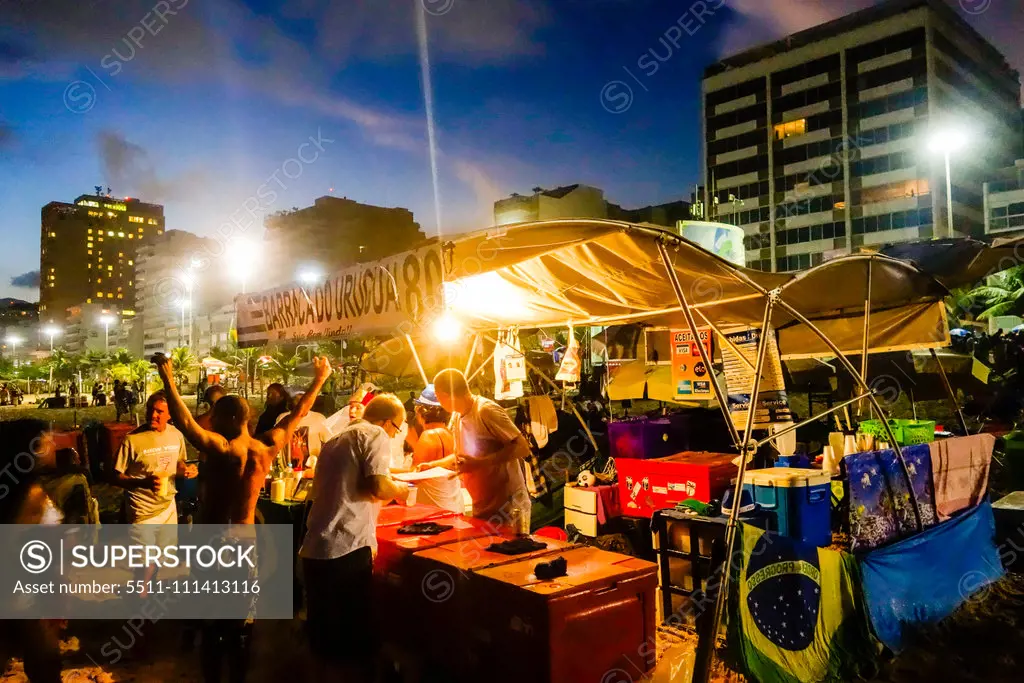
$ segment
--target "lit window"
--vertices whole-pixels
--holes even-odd
[[[89,256],[92,256],[92,249],[90,249],[89,252]]]
[[[123,257],[124,255],[124,253],[123,252],[119,252],[118,255],[119,257]]]
[[[107,267],[108,271],[114,270],[112,265],[108,265]]]
[[[118,232],[118,237],[119,237],[123,238],[125,235],[125,233],[123,232]]]
[[[134,235],[129,233],[128,235],[128,239],[133,239],[134,237]]]
[[[88,229],[88,233],[91,235],[93,233],[93,229],[89,228],[91,229]]]
[[[128,265],[133,265],[133,260],[129,260],[128,263]]]
[[[132,286],[133,283],[131,282],[133,281],[129,281],[129,286]]]
[[[97,292],[97,297],[102,297],[103,295],[103,293],[101,292]]]
[[[100,239],[100,242],[104,241],[103,240],[102,236]]]
[[[157,231],[157,235],[161,235],[163,234],[163,230],[158,229]]]
[[[87,303],[91,303],[91,298],[87,298]]]
[[[51,272],[55,272],[55,268],[53,267],[51,267],[50,270]]]
[[[151,218],[147,220],[147,223],[150,225],[157,225],[158,223],[159,222],[155,219]]]
[[[88,266],[87,267],[91,269],[92,268],[92,264],[90,263],[86,265]]]
[[[109,212],[106,214],[110,217],[114,217],[116,214],[112,212]]]
[[[113,231],[109,231],[108,230],[107,235],[113,237],[115,233]]]
[[[144,218],[139,216],[129,216],[129,222],[138,223],[142,223],[144,222]]]
[[[51,231],[49,234],[50,237],[56,237],[56,233]]]
[[[774,126],[775,136],[777,140],[781,140],[798,135],[806,134],[806,119],[800,119],[795,121],[779,124]]]
[[[113,293],[108,293],[107,296],[107,298],[114,298],[114,297]]]
[[[123,295],[119,293],[117,296],[118,299],[123,299]]]

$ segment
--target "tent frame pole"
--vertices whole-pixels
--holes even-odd
[[[485,369],[487,365],[493,358],[496,352],[496,347],[481,363],[477,368],[471,375],[467,376],[467,382],[471,381]]]
[[[963,430],[965,436],[970,436],[970,432],[964,415],[962,411],[954,391],[946,373],[934,348],[930,348],[929,351],[937,366],[944,386],[951,402],[957,414],[960,425]]]
[[[911,475],[901,449],[888,422],[888,416],[881,407],[863,376],[859,374],[851,362],[829,338],[807,318],[793,307],[780,298],[777,302],[793,317],[805,325],[829,347],[846,369],[860,386],[862,391],[866,392],[876,415],[882,423],[890,443],[896,454],[906,483],[909,491],[918,532],[923,530],[920,510]]]
[[[667,274],[696,345],[702,361],[707,369],[711,385],[722,412],[734,446],[743,457],[743,452],[740,448],[740,437],[729,412],[728,399],[719,385],[714,373],[712,360],[705,346],[700,340],[698,328],[685,294],[673,267],[669,253],[665,245],[661,240],[657,244],[661,258]]]
[[[757,448],[767,444],[771,445],[771,442],[782,436],[799,429],[818,420],[823,417],[842,409],[850,405],[855,402],[865,399],[869,394],[865,393],[838,404],[799,423],[791,425],[777,432],[773,432],[770,436],[757,442],[756,444]]]
[[[753,364],[739,349],[733,342],[729,341],[726,335],[722,333],[720,329],[709,320],[700,309],[693,309],[703,322],[703,325],[709,327],[718,335],[723,344],[729,347],[732,352],[752,371],[755,369]]]
[[[867,266],[866,295],[864,309],[864,320],[861,365],[861,374],[866,382],[868,375],[868,354],[870,323],[872,292],[872,271],[873,259],[868,259]],[[859,419],[863,411],[863,401],[857,402],[857,415]]]
[[[726,554],[720,583],[710,627],[708,645],[700,651],[701,656],[695,663],[694,680],[707,681],[709,677],[719,630],[726,603],[735,552],[733,548],[740,509],[740,500],[748,457],[748,451],[756,452],[756,442],[751,438],[757,407],[764,361],[769,339],[772,334],[770,328],[773,309],[778,299],[778,290],[769,293],[761,326],[753,379],[739,459],[738,471],[733,500],[726,528]]]
[[[413,340],[409,334],[405,334],[406,341],[410,348],[412,355],[425,386],[427,386],[430,382],[427,377],[423,366],[421,362]]]
[[[472,363],[475,357],[476,349],[479,344],[480,340],[480,335],[478,332],[474,337],[465,368],[463,374],[468,375],[472,367]]]

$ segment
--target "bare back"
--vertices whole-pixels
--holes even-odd
[[[206,453],[206,470],[208,474],[205,522],[210,523],[251,524],[255,522],[255,507],[278,448],[269,446],[246,433],[230,441],[225,440]]]

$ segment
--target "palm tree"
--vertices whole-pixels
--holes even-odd
[[[57,380],[70,380],[74,374],[78,358],[59,347],[52,352],[47,363],[48,370],[52,371],[53,378]]]
[[[109,360],[106,354],[95,351],[88,351],[85,355],[80,357],[78,363],[79,370],[94,377],[101,375],[103,371],[109,367]]]
[[[255,378],[258,359],[263,355],[265,350],[261,347],[255,347],[239,348],[235,347],[228,358],[222,359],[227,361],[233,370],[239,374],[243,379],[243,394],[247,396],[250,392],[255,394]]]
[[[175,381],[179,389],[188,379],[188,373],[199,366],[199,360],[193,353],[189,347],[184,346],[172,349],[169,355],[175,375]]]
[[[1024,314],[1024,266],[1016,266],[991,277],[987,284],[974,289],[969,293],[984,309],[977,317],[978,321],[1000,316]]]
[[[134,357],[126,348],[118,348],[110,357],[111,364],[116,364],[129,365],[135,361]]]
[[[289,356],[282,350],[277,350],[272,353],[270,366],[272,375],[280,379],[281,383],[287,386],[293,376],[297,373],[298,367],[302,361],[300,355],[294,352]]]

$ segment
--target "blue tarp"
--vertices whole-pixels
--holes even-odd
[[[995,524],[991,503],[987,500],[979,505],[946,522],[912,537],[870,552],[861,559],[861,570],[864,592],[872,625],[878,639],[894,652],[900,652],[904,646],[908,628],[914,624],[934,623],[952,614],[961,603],[980,589],[1004,575],[995,541]]]

